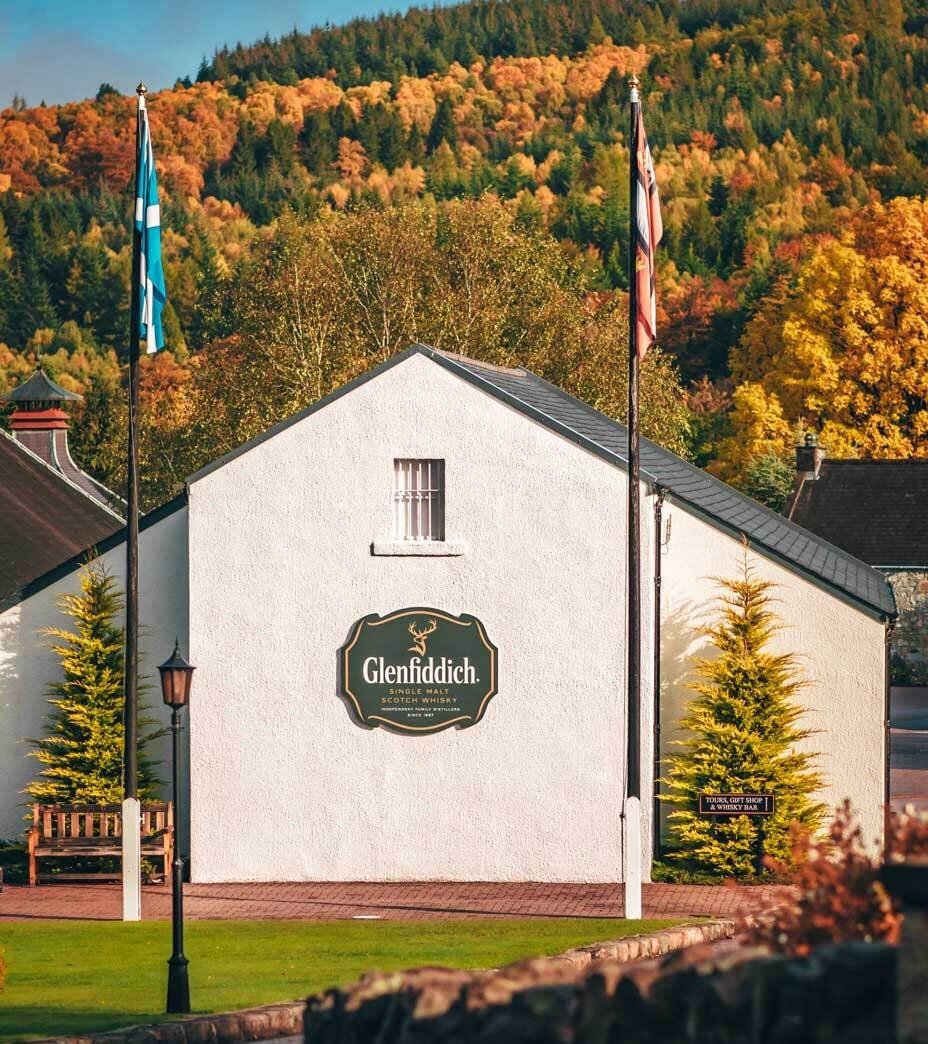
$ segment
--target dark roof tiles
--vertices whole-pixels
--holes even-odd
[[[928,568],[928,460],[825,460],[821,464],[818,479],[803,482],[792,512],[792,520],[873,566],[903,566]]]
[[[89,495],[76,487],[4,432],[0,432],[0,602],[12,595],[25,585],[72,556],[95,544],[121,527],[121,520]]]
[[[883,576],[851,554],[767,508],[653,442],[642,437],[640,463],[642,475],[665,487],[675,498],[711,516],[776,555],[883,614],[895,615],[895,605],[890,587]],[[583,442],[595,444],[621,466],[627,465],[627,428],[528,371],[505,371],[420,346],[418,350],[493,389],[508,401],[543,415],[577,435]]]

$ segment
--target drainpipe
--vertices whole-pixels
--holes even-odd
[[[652,846],[654,859],[659,859],[662,853],[660,823],[659,777],[660,773],[660,741],[661,737],[660,708],[661,663],[660,654],[661,626],[662,544],[662,513],[665,491],[662,487],[658,487],[654,513],[654,608],[653,641],[653,779]]]

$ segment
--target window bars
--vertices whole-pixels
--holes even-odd
[[[394,459],[394,486],[393,501],[395,538],[404,541],[445,541],[445,461],[441,459]]]

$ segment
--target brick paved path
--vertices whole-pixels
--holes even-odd
[[[184,895],[185,919],[283,919],[304,920],[373,917],[410,920],[479,917],[621,917],[622,889],[620,885],[585,884],[408,882],[404,883],[299,883],[187,884]],[[0,920],[55,919],[119,919],[121,915],[121,891],[117,884],[89,884],[85,885],[46,885],[34,888],[6,886],[0,896]],[[776,886],[742,887],[651,884],[644,886],[644,916],[651,917],[690,915],[739,915],[771,906],[784,890]],[[143,888],[143,915],[146,920],[171,918],[171,889],[160,885]]]

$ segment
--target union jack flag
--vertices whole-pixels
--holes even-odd
[[[637,122],[637,226],[635,267],[636,271],[637,317],[637,351],[639,359],[644,357],[648,348],[656,338],[656,302],[655,251],[663,232],[658,191],[652,158],[639,107]]]

